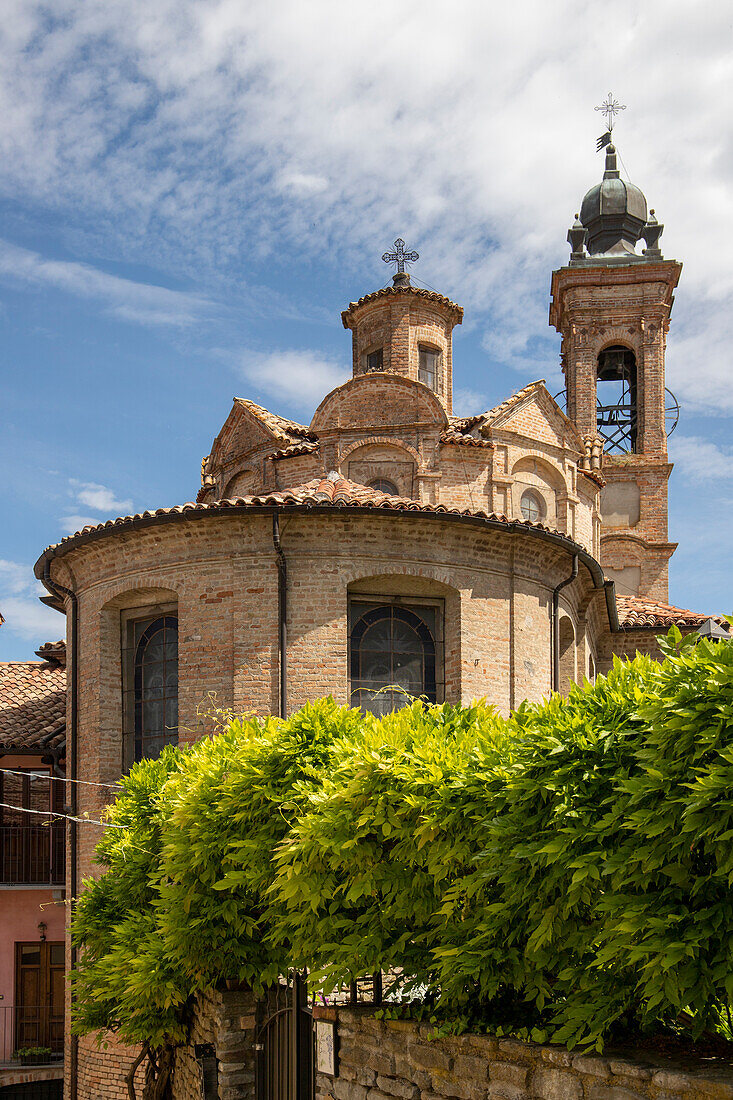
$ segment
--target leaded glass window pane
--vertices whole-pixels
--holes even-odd
[[[164,615],[152,620],[143,620],[131,624],[134,660],[133,677],[134,719],[134,761],[156,756],[166,744],[178,744],[178,623],[174,615]]]
[[[436,608],[430,607],[412,609],[396,604],[377,605],[353,603],[351,637],[351,704],[378,715],[384,714],[410,703],[410,697],[421,697],[432,703],[437,700],[436,668]]]

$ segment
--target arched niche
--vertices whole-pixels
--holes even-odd
[[[559,527],[558,495],[565,492],[566,488],[564,477],[560,471],[549,462],[535,456],[524,456],[515,462],[511,470],[512,480],[512,513],[514,518],[521,519],[527,518],[553,528]],[[540,514],[535,517],[529,514],[526,504],[530,500],[536,505]]]
[[[376,439],[349,448],[343,455],[340,464],[342,473],[351,480],[366,485],[379,481],[389,481],[395,486],[397,495],[411,498],[417,495],[416,474],[419,458],[414,450],[389,439]]]
[[[244,469],[239,471],[230,478],[225,487],[223,495],[223,499],[233,499],[254,494],[257,487],[257,476],[252,469]]]

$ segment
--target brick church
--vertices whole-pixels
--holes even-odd
[[[86,528],[44,551],[35,568],[51,602],[68,615],[70,647],[67,766],[73,779],[110,784],[134,761],[156,753],[165,742],[195,739],[207,728],[199,706],[209,700],[234,710],[285,715],[321,694],[380,713],[402,703],[406,693],[439,702],[485,697],[503,712],[608,669],[615,654],[658,653],[654,636],[676,622],[686,631],[701,627],[707,616],[668,605],[668,565],[675,548],[667,531],[668,434],[674,403],[665,390],[665,344],[681,263],[662,257],[659,225],[640,190],[620,179],[613,145],[608,145],[603,180],[588,191],[568,236],[571,256],[551,277],[550,323],[561,334],[565,397],[554,399],[541,379],[526,386],[492,409],[459,418],[452,413],[452,331],[463,321],[462,307],[441,294],[414,285],[400,261],[392,285],[365,295],[342,312],[343,326],[351,333],[353,378],[324,397],[307,426],[238,398],[203,464],[196,503],[165,507]],[[81,1040],[66,1052],[68,1098],[122,1098],[128,1055]],[[92,865],[96,828],[72,831],[67,888],[73,896]],[[97,817],[102,788],[74,786],[74,809]]]

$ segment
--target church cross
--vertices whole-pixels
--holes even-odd
[[[595,107],[594,110],[602,113],[606,118],[609,133],[612,131],[616,114],[626,109],[626,105],[621,105],[618,101],[614,99],[612,92],[609,91],[607,98],[601,105]]]
[[[413,250],[408,252],[405,251],[405,243],[403,239],[397,238],[394,242],[394,252],[387,251],[383,254],[382,258],[385,263],[397,263],[397,271],[401,273],[405,271],[405,262],[413,262],[419,259],[419,253]]]

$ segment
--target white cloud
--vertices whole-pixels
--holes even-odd
[[[71,514],[61,517],[59,521],[62,526],[62,530],[66,533],[72,534],[80,531],[87,526],[97,526],[102,520],[98,517],[92,517],[88,516]]]
[[[30,566],[7,560],[0,560],[0,610],[6,622],[0,629],[15,633],[25,640],[30,640],[39,645],[44,641],[51,639],[55,640],[64,633],[64,618],[57,612],[39,602],[38,596],[45,594],[45,590],[36,579]]]
[[[202,296],[126,279],[110,274],[83,263],[47,259],[37,253],[0,240],[0,279],[9,284],[48,285],[79,297],[91,298],[100,301],[109,312],[122,319],[141,324],[183,326],[190,325],[211,311],[212,305]]]
[[[34,580],[32,571],[25,565],[0,558],[0,590],[6,594],[15,595],[23,592]]]
[[[305,349],[277,351],[266,353],[244,353],[236,369],[241,376],[263,393],[282,400],[292,407],[302,410],[312,411],[328,392],[347,381],[351,372],[329,359],[313,351]]]
[[[488,400],[485,395],[477,391],[471,389],[458,387],[453,392],[453,413],[457,416],[466,416],[476,414],[480,411],[486,410],[488,406]]]
[[[117,513],[130,511],[134,502],[130,499],[117,499],[114,491],[101,484],[89,482],[82,482],[76,479],[70,479],[70,484],[74,496],[79,503],[93,509],[105,512],[113,512]],[[82,515],[71,518],[84,518]],[[93,520],[90,522],[99,522],[99,520]]]
[[[329,180],[320,175],[301,172],[287,171],[281,174],[279,178],[279,184],[281,188],[304,196],[319,194],[328,188]]]
[[[566,231],[586,189],[600,178],[603,163],[592,151],[603,120],[592,109],[612,86],[629,106],[616,127],[621,156],[665,224],[664,251],[686,260],[669,345],[675,388],[694,407],[711,412],[733,409],[725,371],[733,282],[730,260],[733,231],[733,141],[727,119],[731,73],[729,13],[724,3],[706,5],[704,19],[693,5],[617,0],[612,21],[598,18],[597,6],[568,0],[502,5],[462,0],[449,20],[444,3],[337,5],[330,0],[248,0],[156,0],[56,0],[52,25],[42,0],[6,0],[0,32],[0,192],[60,210],[76,232],[109,243],[113,254],[153,259],[173,272],[224,277],[248,254],[265,260],[288,248],[297,262],[318,255],[372,285],[381,281],[380,254],[398,233],[422,253],[416,273],[467,305],[466,323],[479,325],[493,356],[528,376],[547,375],[558,345],[546,327],[549,271],[567,261]],[[100,295],[119,316],[175,323],[201,314],[202,303],[156,288],[132,291],[77,265],[50,266],[17,256],[26,278],[58,280],[78,293]],[[568,27],[581,46],[567,65]],[[711,322],[693,327],[703,310]]]
[[[733,479],[733,448],[722,447],[713,442],[701,438],[674,435],[670,439],[669,445],[670,457],[676,466],[676,471],[691,483],[710,485],[714,483]]]

